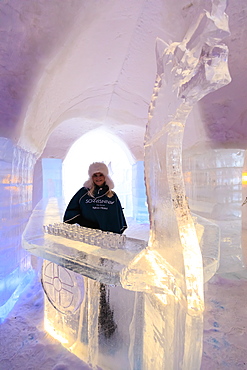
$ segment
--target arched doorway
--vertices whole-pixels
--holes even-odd
[[[126,217],[132,217],[133,212],[132,195],[132,166],[135,161],[130,151],[123,141],[116,136],[103,129],[98,129],[92,130],[77,140],[71,147],[66,157],[63,162],[63,191],[65,202],[67,204],[76,191],[80,189],[88,178],[88,168],[91,163],[97,161],[103,162],[108,166],[110,173],[115,185],[114,191],[115,190],[121,202]]]

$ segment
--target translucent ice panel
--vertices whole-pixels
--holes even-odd
[[[77,274],[60,266],[55,265],[49,261],[44,264],[44,272],[42,276],[44,288],[50,287],[46,295],[45,310],[45,329],[79,357],[91,364],[99,367],[103,369],[112,369],[127,370],[131,368],[128,353],[130,346],[131,338],[129,328],[131,324],[135,307],[135,299],[136,293],[124,289],[118,286],[109,286]],[[59,277],[61,284],[61,289],[55,282]],[[139,332],[143,323],[143,321],[139,323]],[[50,269],[49,274],[49,278],[47,275],[47,269]]]
[[[17,300],[20,294],[31,279],[33,275],[33,271],[31,267],[30,256],[21,246],[21,236],[31,212],[32,188],[32,172],[35,160],[34,156],[13,145],[11,141],[5,138],[0,138],[0,184],[1,188],[0,205],[1,227],[0,230],[0,251],[1,255],[0,266],[0,321],[4,319],[8,314]]]

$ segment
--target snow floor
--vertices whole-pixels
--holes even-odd
[[[76,357],[43,330],[43,291],[38,277],[24,292],[4,323],[0,325],[0,370],[87,370],[92,368]],[[247,369],[247,278],[235,275],[217,274],[205,285],[205,305],[203,351],[201,370],[235,370],[239,369],[243,370]],[[144,232],[148,236],[148,228],[141,225],[137,228],[133,225],[135,229],[135,237],[139,237]],[[127,234],[132,234],[132,225]]]

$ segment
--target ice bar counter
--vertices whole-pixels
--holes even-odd
[[[154,256],[149,255],[150,251],[146,241],[97,230],[88,230],[77,225],[67,225],[61,222],[65,206],[61,199],[51,198],[39,203],[34,210],[23,235],[23,247],[32,254],[44,259],[41,278],[45,294],[45,328],[49,333],[80,358],[93,366],[99,366],[105,369],[151,369],[153,365],[165,362],[174,368],[180,368],[175,365],[180,356],[171,356],[171,348],[164,344],[168,340],[170,347],[175,338],[166,336],[174,323],[167,309],[173,299],[181,301],[186,311],[186,298],[181,276],[167,267],[162,276],[160,272],[162,261],[154,261]],[[202,252],[204,265],[204,281],[208,281],[218,268],[219,254],[219,231],[217,226],[202,218],[193,217]],[[106,315],[108,321],[103,328],[99,325],[102,305],[102,287],[107,290],[105,306],[109,310]],[[155,351],[159,351],[158,359]]]

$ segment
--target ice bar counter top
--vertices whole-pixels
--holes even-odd
[[[102,232],[98,230],[83,228],[77,225],[64,224],[61,222],[65,208],[63,202],[55,198],[50,198],[49,201],[45,200],[40,202],[34,210],[27,227],[23,236],[23,247],[35,256],[48,260],[87,277],[94,279],[106,284],[120,285],[120,273],[135,257],[139,252],[147,246],[147,241],[130,238],[117,234]],[[86,232],[91,230],[90,235]]]
[[[123,236],[117,234],[102,232],[98,235],[96,230],[92,230],[91,236],[86,234],[85,229],[74,225],[68,225],[67,231],[65,226],[61,221],[63,217],[65,206],[62,200],[55,198],[43,199],[35,208],[23,235],[23,247],[32,254],[57,264],[85,276],[106,284],[121,285],[121,276],[131,263],[144,249],[148,247],[148,243],[144,240]],[[197,216],[194,220],[202,252],[204,269],[204,282],[208,281],[215,273],[218,267],[219,259],[219,231],[217,226],[202,218]],[[80,232],[85,235],[79,235],[80,230],[78,229],[84,229]],[[137,271],[137,276],[142,272]],[[48,230],[50,226],[54,230]]]

